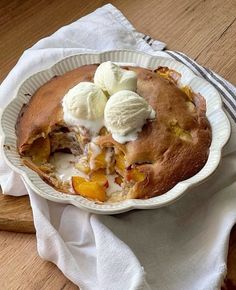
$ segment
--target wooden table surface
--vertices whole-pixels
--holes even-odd
[[[110,2],[123,12],[138,30],[167,43],[169,49],[180,50],[187,54],[201,64],[212,69],[236,85],[236,4],[235,0],[178,0],[135,0],[131,1],[115,0]],[[23,51],[34,44],[39,39],[49,35],[62,26],[70,23],[108,2],[109,1],[95,0],[91,1],[65,0],[0,0],[0,83],[16,63]],[[0,272],[0,289],[54,289],[79,289],[67,279],[63,275],[53,264],[43,261],[38,257],[36,249],[36,240],[34,234],[13,233],[2,231],[0,235],[0,259],[1,263]],[[26,197],[20,199],[0,197],[0,212],[9,215],[8,228],[2,223],[1,229],[13,230],[17,225],[22,232],[34,232],[32,217],[28,201]],[[228,289],[233,289],[232,284],[236,285],[236,230],[234,230],[230,241],[231,246],[228,261],[229,270],[228,275]],[[21,219],[25,222],[19,227],[14,219],[14,208],[22,209]],[[8,205],[8,210],[4,209],[4,203]]]

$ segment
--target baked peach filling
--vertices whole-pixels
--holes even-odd
[[[109,195],[112,194],[110,187],[112,187],[112,183],[116,183],[116,189],[119,192],[127,192],[126,188],[128,189],[136,183],[141,182],[145,179],[145,175],[136,168],[127,167],[124,153],[120,151],[116,148],[109,147],[105,148],[100,148],[96,143],[90,142],[87,147],[87,154],[81,157],[75,165],[75,167],[87,175],[85,178],[78,176],[72,176],[72,184],[74,191],[82,196],[100,201],[105,201],[109,199]]]
[[[40,165],[47,162],[49,158],[50,154],[50,141],[48,137],[44,138],[43,137],[36,139],[31,146],[29,151],[28,152],[28,156],[31,157],[32,160],[35,164]]]
[[[82,135],[84,132],[80,133],[76,132],[76,141],[74,137],[71,139],[68,134],[64,134],[65,140],[63,140],[58,132],[52,132],[45,138],[42,137],[35,140],[26,154],[31,160],[42,172],[46,173],[61,182],[63,188],[67,187],[68,192],[80,195],[87,198],[100,202],[108,201],[114,194],[120,196],[120,199],[125,199],[130,189],[137,183],[141,182],[145,179],[145,175],[137,169],[137,165],[127,165],[124,153],[114,146],[101,148],[96,142],[96,138],[91,140]],[[65,180],[63,179],[64,175],[59,173],[54,159],[58,157],[58,154],[66,155],[69,160],[61,161],[65,171],[69,168],[69,172],[70,176]],[[78,148],[78,143],[80,148],[77,154],[70,152],[70,148]],[[100,132],[101,136],[108,133],[104,127]],[[69,166],[65,166],[66,161]]]
[[[126,167],[125,161],[125,157],[123,153],[122,152],[118,152],[120,153],[115,154],[115,170],[121,174],[119,175],[123,175]]]
[[[177,72],[174,70],[170,69],[167,67],[160,67],[154,71],[157,72],[161,77],[165,78],[174,83],[177,84],[179,79],[181,78],[181,74]]]
[[[104,186],[102,185],[101,184],[101,180],[97,181],[92,181],[86,180],[86,179],[79,176],[73,176],[72,179],[72,185],[75,192],[76,193],[84,197],[89,198],[103,202],[106,200],[106,190]]]

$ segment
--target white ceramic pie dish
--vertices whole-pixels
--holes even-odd
[[[69,57],[57,63],[49,69],[40,72],[27,79],[20,87],[15,97],[7,106],[3,111],[1,117],[1,128],[2,142],[1,147],[2,153],[7,163],[13,170],[22,175],[26,183],[39,195],[47,199],[57,202],[72,204],[80,208],[94,213],[105,214],[114,214],[136,209],[151,209],[164,206],[173,202],[183,195],[186,190],[200,183],[213,173],[220,162],[222,149],[228,140],[230,135],[230,123],[224,111],[223,111],[221,98],[218,92],[213,86],[203,79],[198,77],[188,68],[184,65],[176,61],[169,58],[153,56],[143,53],[132,51],[123,50],[121,51],[111,51],[100,53],[84,53]],[[134,199],[111,204],[100,204],[77,195],[69,195],[57,191],[42,180],[37,173],[25,166],[24,166],[16,148],[16,141],[15,126],[18,114],[23,104],[28,102],[32,94],[41,86],[55,75],[59,75],[83,65],[97,63],[101,63],[109,60],[124,65],[133,65],[153,69],[159,66],[165,66],[174,69],[182,74],[181,84],[190,86],[194,92],[198,92],[202,94],[206,100],[207,110],[206,114],[211,125],[212,131],[212,142],[210,148],[209,156],[206,164],[197,174],[190,178],[180,182],[170,190],[163,195],[144,200]]]

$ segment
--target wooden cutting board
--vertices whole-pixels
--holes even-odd
[[[0,230],[4,230],[9,231],[27,233],[35,233],[35,230],[33,220],[32,212],[28,196],[16,197],[10,196],[6,196],[0,193]]]
[[[28,196],[16,197],[10,196],[6,196],[0,193],[0,230],[10,231],[14,232],[25,233],[35,233],[35,230],[33,220],[32,212]],[[227,262],[228,270],[227,276],[225,280],[225,287],[222,287],[222,290],[227,290],[236,289],[236,273],[236,225],[232,231],[229,243],[228,260]]]

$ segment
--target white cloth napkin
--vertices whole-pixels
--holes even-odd
[[[214,290],[219,288],[226,273],[226,259],[229,235],[230,231],[236,220],[236,128],[231,118],[232,126],[232,136],[224,151],[224,157],[218,169],[206,182],[185,194],[185,196],[172,205],[164,208],[153,210],[138,210],[114,216],[99,216],[85,212],[71,205],[58,204],[44,199],[37,195],[23,182],[19,175],[11,171],[1,159],[0,164],[0,183],[5,194],[18,195],[29,194],[33,213],[36,230],[38,252],[43,259],[51,261],[56,264],[67,277],[82,289],[121,290],[125,289],[196,290]],[[0,88],[0,107],[5,106],[15,94],[19,86],[29,75],[46,68],[65,57],[86,50],[93,50],[130,49],[177,58],[181,61],[183,56],[170,52],[165,53],[156,51],[163,49],[165,45],[158,41],[153,40],[136,31],[119,10],[109,4],[59,30],[51,36],[40,41],[24,53],[17,64],[2,84]],[[192,69],[201,74],[193,65]]]

